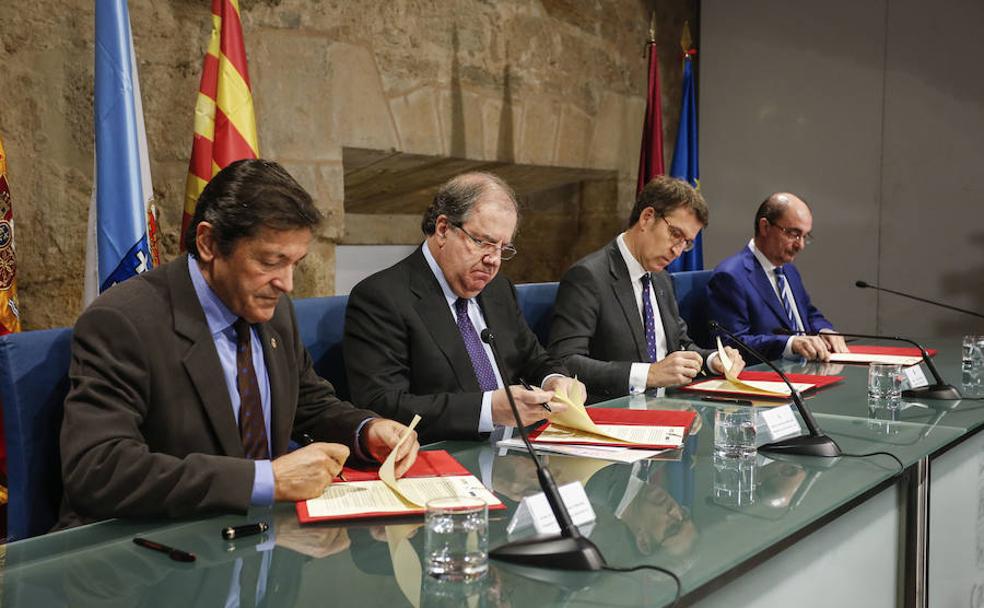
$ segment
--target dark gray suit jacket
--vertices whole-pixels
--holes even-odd
[[[64,490],[59,528],[111,517],[178,517],[214,512],[244,512],[249,508],[255,465],[246,458],[215,345],[189,276],[187,255],[116,286],[97,298],[79,318],[74,328],[70,381],[61,433],[61,453]],[[271,321],[258,327],[270,384],[272,456],[285,454],[290,438],[306,432],[317,440],[352,445],[358,425],[374,413],[354,408],[336,397],[332,386],[313,371],[311,358],[301,342],[290,300],[283,296]]]
[[[618,248],[617,239],[579,261],[567,271],[561,281],[554,310],[549,350],[567,366],[588,388],[590,402],[627,395],[631,363],[648,361],[648,351],[642,322],[627,268]],[[653,286],[669,352],[683,349],[698,352],[706,359],[712,351],[698,347],[687,335],[686,323],[681,318],[669,274],[665,272],[651,273]]]
[[[353,400],[365,405],[386,417],[408,424],[415,413],[423,419],[417,429],[421,443],[450,439],[477,439],[482,397],[482,393],[470,359],[447,301],[420,248],[395,265],[371,276],[358,284],[350,294],[346,313],[344,355]],[[526,323],[518,306],[512,283],[500,274],[491,281],[477,298],[488,328],[493,332],[506,373],[503,382],[516,385],[520,376],[537,385],[550,373],[568,374],[567,370],[548,355]]]

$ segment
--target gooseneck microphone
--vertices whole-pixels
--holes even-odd
[[[903,391],[903,396],[908,398],[942,400],[958,400],[962,398],[959,390],[945,382],[933,362],[926,349],[914,340],[902,337],[849,333],[837,331],[836,335],[847,337],[893,341],[899,341],[911,344],[918,348],[922,358],[934,379],[935,383],[927,386]],[[793,331],[783,327],[773,329],[773,333],[777,335],[791,335],[822,336],[821,332],[813,332]]]
[[[951,310],[980,318],[984,318],[984,314],[964,309],[947,304],[935,301],[909,294],[877,286],[866,282],[862,280],[857,280],[854,285],[859,288],[868,288],[889,293],[918,301],[939,307]]]
[[[777,367],[774,363],[739,338],[733,333],[716,321],[712,320],[708,323],[711,329],[725,334],[744,350],[776,372],[790,389],[791,397],[807,428],[809,434],[788,439],[759,447],[758,450],[790,454],[829,457],[836,457],[842,454],[841,450],[834,440],[822,432],[812,414],[803,402],[801,396],[784,372]]]
[[[597,571],[602,569],[606,563],[598,548],[588,539],[581,535],[562,500],[557,486],[549,470],[541,462],[529,439],[508,384],[508,376],[502,367],[494,336],[487,327],[481,333],[481,340],[491,347],[516,424],[517,428],[536,467],[539,484],[545,495],[560,528],[560,536],[538,535],[531,538],[505,544],[490,551],[490,557],[504,561],[530,566],[567,570]]]

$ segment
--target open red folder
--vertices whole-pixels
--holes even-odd
[[[412,505],[402,500],[381,480],[375,470],[363,470],[346,467],[342,471],[346,481],[334,481],[321,497],[295,503],[300,523],[414,515],[425,513],[425,507]],[[490,510],[504,509],[505,505],[451,455],[445,450],[420,451],[417,459],[401,480],[418,482],[418,491],[425,493],[436,493],[433,498],[458,495],[479,498],[486,502]]]
[[[922,355],[919,349],[914,347],[904,347],[857,345],[848,345],[849,353],[831,353],[831,362],[858,364],[866,365],[873,362],[896,363],[904,365],[914,365],[922,362]],[[927,349],[927,353],[932,357],[937,353],[937,349]]]
[[[733,395],[758,399],[788,399],[789,395],[771,395],[738,389],[732,390],[726,390],[719,388],[712,388],[721,382],[722,378],[712,378],[695,382],[678,388],[682,390],[711,394]],[[801,374],[786,374],[792,384],[807,385],[800,388],[801,393],[815,390],[844,380],[844,376],[832,376]],[[785,386],[780,376],[773,371],[743,371],[737,378],[746,381],[760,381],[781,383]]]
[[[573,430],[569,438],[558,438],[548,442],[552,444],[585,445],[634,448],[639,449],[667,449],[680,448],[697,415],[694,410],[648,410],[601,408],[586,408],[587,415],[598,425],[608,427],[649,427],[654,431],[659,427],[666,427],[669,432],[664,434],[658,433],[653,434],[666,436],[671,440],[652,443],[633,443],[589,435]],[[548,421],[530,433],[530,440],[535,443],[547,443],[542,436],[549,429],[566,431],[565,427],[557,427]]]

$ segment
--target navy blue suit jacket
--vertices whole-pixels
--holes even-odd
[[[775,359],[782,356],[788,337],[773,335],[773,329],[780,327],[793,329],[780,300],[761,266],[750,249],[746,246],[738,253],[724,260],[716,267],[708,284],[707,289],[710,317],[771,359]],[[811,302],[798,271],[792,263],[782,265],[806,332],[817,332],[823,329],[832,329],[832,325]]]

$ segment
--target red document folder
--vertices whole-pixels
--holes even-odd
[[[416,460],[404,476],[404,478],[423,478],[472,476],[470,472],[446,451],[442,450],[420,451]],[[338,521],[368,518],[395,517],[424,514],[425,509],[402,510],[394,512],[384,511],[371,511],[335,516],[313,516],[309,514],[307,501],[296,502],[296,511],[301,524],[322,521]],[[364,481],[379,481],[377,470],[365,470],[343,467],[343,474],[347,481],[335,481],[333,485],[342,485],[349,483]],[[506,509],[505,505],[499,502],[495,504],[488,504],[489,510]]]
[[[776,395],[765,395],[753,392],[740,390],[730,391],[710,390],[702,389],[701,385],[711,380],[702,380],[679,388],[683,390],[718,395],[732,395],[746,397],[752,397],[756,399],[775,399],[788,400],[790,396]],[[813,385],[801,392],[809,392],[844,380],[844,376],[830,376],[803,374],[786,374],[791,383],[809,384]],[[782,378],[773,371],[744,371],[739,374],[738,379],[749,381],[765,381],[782,382]],[[720,379],[716,377],[715,381]]]
[[[597,424],[642,426],[682,427],[684,431],[684,440],[697,415],[695,411],[673,410],[646,410],[603,408],[587,408],[587,412],[590,418]],[[664,445],[625,443],[598,441],[573,441],[561,443],[552,441],[548,445],[587,445],[634,448],[639,449],[660,449],[679,448],[679,445]],[[538,436],[551,425],[546,422],[530,433],[530,440],[535,443]]]

